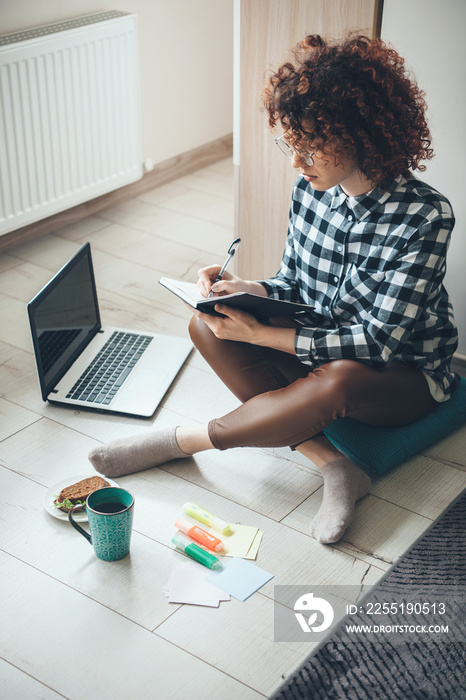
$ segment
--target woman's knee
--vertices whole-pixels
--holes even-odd
[[[198,336],[200,331],[199,326],[201,322],[196,316],[192,316],[189,323],[188,328],[189,334],[194,344],[196,345],[196,339]]]
[[[326,363],[317,368],[313,373],[324,379],[331,393],[344,399],[349,399],[360,384],[368,368],[360,362],[354,360],[340,359]]]
[[[202,320],[195,316],[192,316],[188,326],[188,330],[192,341],[196,348],[202,352],[203,347],[209,346],[217,340],[206,324]]]
[[[188,328],[191,339],[195,347],[211,366],[218,375],[225,362],[223,358],[226,354],[230,354],[233,349],[229,346],[234,344],[229,341],[218,339],[203,320],[193,316],[189,324]]]

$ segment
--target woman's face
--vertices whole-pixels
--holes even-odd
[[[311,154],[315,165],[308,165],[302,156],[295,151],[291,160],[292,166],[300,171],[306,181],[310,183],[313,188],[320,191],[327,190],[337,185],[341,186],[344,192],[350,196],[355,196],[366,193],[374,187],[374,183],[367,179],[359,170],[354,160],[341,154],[335,155],[330,144],[326,144],[325,151],[319,150],[319,144],[302,140],[297,146]]]

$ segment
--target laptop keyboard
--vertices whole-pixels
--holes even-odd
[[[66,330],[61,330],[45,331],[41,333],[38,339],[40,355],[42,360],[44,374],[48,373],[58,359],[64,354],[66,350],[80,333],[80,329],[70,329]]]
[[[154,337],[115,331],[69,392],[66,397],[80,400],[95,404],[108,405],[112,400]]]

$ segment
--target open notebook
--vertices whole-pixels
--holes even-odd
[[[287,317],[297,317],[312,312],[314,307],[309,305],[280,300],[253,294],[242,292],[208,298],[202,296],[196,284],[178,280],[162,277],[159,283],[192,307],[200,311],[214,315],[222,315],[215,311],[215,304],[220,303],[245,311],[258,318],[278,316]]]

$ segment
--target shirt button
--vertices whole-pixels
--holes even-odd
[[[334,276],[334,282],[337,283],[338,283],[339,279],[337,276]]]
[[[354,218],[352,214],[351,213],[348,217],[349,222],[350,221],[353,221],[353,217]]]
[[[340,252],[342,251],[342,246],[340,245],[337,246],[337,251]]]

